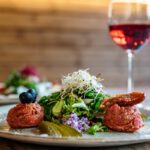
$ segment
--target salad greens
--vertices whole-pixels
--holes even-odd
[[[94,115],[99,112],[99,107],[103,99],[107,97],[108,96],[103,93],[97,93],[93,91],[88,92],[86,95],[86,92],[83,96],[78,94],[77,92],[75,93],[65,93],[65,96],[63,89],[62,91],[54,93],[50,96],[45,96],[40,99],[39,104],[43,106],[44,106],[45,114],[47,120],[58,119],[62,117],[67,117],[73,112],[77,114],[79,116],[85,116],[91,119],[92,119],[96,116]],[[87,95],[91,95],[90,97]]]
[[[45,96],[40,99],[39,104],[44,107],[45,119],[52,122],[58,123],[62,123],[68,125],[69,125],[77,130],[77,131],[82,132],[86,131],[90,134],[94,134],[99,131],[103,132],[107,131],[107,127],[105,127],[102,123],[102,119],[100,119],[96,118],[96,114],[99,113],[103,113],[99,108],[100,105],[103,100],[104,99],[109,97],[108,95],[104,93],[102,89],[102,85],[99,81],[95,76],[91,76],[87,71],[88,70],[80,70],[77,72],[73,72],[75,73],[70,74],[62,79],[62,83],[63,87],[61,91],[53,93],[53,94],[49,96]]]
[[[27,80],[29,79],[24,77],[17,71],[12,71],[5,83],[5,87],[8,88],[10,87],[13,88],[12,94],[13,93],[17,93],[17,89],[20,85],[21,86],[32,89],[36,89],[36,83],[33,81]]]
[[[19,72],[15,71],[13,71],[9,76],[5,83],[6,87],[8,87],[12,86],[16,88],[20,86],[21,85],[28,88],[35,89],[36,87],[36,83],[34,81],[30,81],[26,78],[22,76]]]

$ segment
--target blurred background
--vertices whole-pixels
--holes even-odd
[[[61,76],[74,71],[80,68],[84,69],[89,68],[93,74],[101,74],[104,79],[104,85],[107,87],[126,87],[127,73],[127,57],[126,53],[114,44],[109,35],[108,29],[107,18],[108,6],[109,0],[0,0],[0,82],[5,79],[12,69],[19,69],[26,65],[32,65],[38,68],[42,74],[52,81],[59,80]],[[136,56],[135,61],[134,73],[136,86],[150,86],[150,45],[148,45]]]

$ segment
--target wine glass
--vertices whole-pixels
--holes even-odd
[[[133,90],[133,57],[138,51],[142,49],[149,40],[150,38],[150,0],[112,0],[110,4],[109,11],[109,28],[110,34],[113,40],[116,44],[120,46],[127,52],[128,58],[128,92],[132,92]]]

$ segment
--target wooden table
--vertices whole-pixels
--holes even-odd
[[[61,150],[65,149],[66,150],[70,149],[74,150],[78,149],[79,150],[105,150],[103,149],[108,150],[150,150],[150,143],[135,144],[131,145],[124,146],[112,147],[107,147],[103,148],[105,147],[93,148],[73,148],[67,147],[69,148],[63,147],[55,147],[47,146],[32,144],[23,143],[15,141],[5,139],[1,138],[0,139],[0,150]]]

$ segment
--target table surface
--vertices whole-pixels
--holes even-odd
[[[62,150],[60,149],[65,150],[70,149],[74,150],[78,149],[79,150],[105,150],[103,149],[108,150],[150,150],[150,143],[135,144],[131,145],[122,146],[114,147],[107,147],[103,148],[105,147],[93,148],[78,148],[62,147],[55,147],[47,146],[32,144],[28,144],[15,141],[5,139],[1,138],[0,139],[0,150]]]

